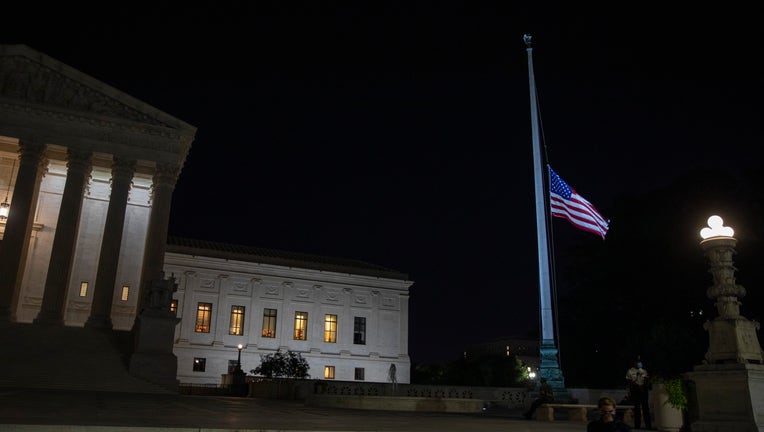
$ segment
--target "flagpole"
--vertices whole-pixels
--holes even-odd
[[[532,55],[531,36],[526,34],[522,37],[526,45],[530,91],[530,100],[535,190],[535,200],[538,252],[539,275],[540,314],[541,320],[540,357],[539,376],[547,379],[548,384],[552,386],[556,397],[570,397],[565,387],[563,374],[558,361],[558,351],[555,340],[551,293],[550,265],[547,230],[547,210],[549,206],[544,178],[545,170],[541,152],[538,110]]]

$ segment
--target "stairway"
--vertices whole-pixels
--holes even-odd
[[[128,371],[127,366],[132,344],[132,335],[127,331],[103,330],[79,327],[54,326],[22,323],[0,323],[0,388],[21,388],[54,389],[132,393],[172,394],[176,392],[132,376]]]

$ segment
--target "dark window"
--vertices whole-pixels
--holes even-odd
[[[365,369],[363,368],[355,368],[355,380],[363,381],[365,378]]]
[[[193,371],[198,372],[204,372],[206,367],[206,358],[194,358],[193,369]]]
[[[354,332],[353,343],[357,344],[366,345],[365,335],[366,336],[366,317],[354,317]]]
[[[228,372],[229,374],[233,373],[236,369],[236,368],[238,361],[236,360],[229,360],[228,363]]]

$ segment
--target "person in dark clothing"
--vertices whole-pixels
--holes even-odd
[[[642,361],[638,359],[634,361],[633,366],[628,369],[625,378],[627,382],[629,390],[629,398],[634,405],[634,422],[636,430],[640,428],[642,417],[644,417],[644,423],[647,429],[652,429],[651,422],[651,414],[649,408],[648,397],[648,393],[650,389],[650,378],[647,371],[643,366]]]
[[[600,419],[589,422],[587,426],[587,432],[631,432],[631,428],[621,420],[616,417],[616,402],[611,398],[607,397],[603,397],[598,400],[598,408],[601,414]]]
[[[536,410],[541,404],[554,402],[553,391],[552,387],[548,384],[546,378],[540,378],[540,386],[539,397],[534,400],[531,405],[528,411],[523,414],[526,419],[531,419]]]

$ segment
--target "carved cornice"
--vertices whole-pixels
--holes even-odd
[[[193,138],[192,134],[187,136],[177,132],[177,130],[166,127],[156,127],[144,124],[128,123],[122,123],[115,121],[111,121],[104,118],[97,118],[73,112],[64,112],[47,109],[42,106],[37,106],[14,104],[0,100],[0,109],[5,111],[18,113],[28,117],[39,117],[66,122],[74,122],[83,123],[109,131],[114,130],[136,133],[153,136],[183,143],[187,146]],[[162,145],[157,143],[153,146],[162,146],[158,149],[165,151],[172,151],[175,149],[173,145],[168,144]]]

